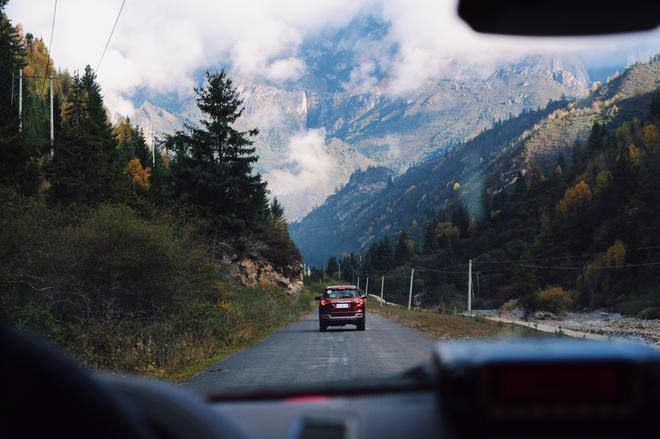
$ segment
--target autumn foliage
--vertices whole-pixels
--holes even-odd
[[[138,188],[148,192],[151,186],[150,180],[151,174],[151,167],[143,167],[138,158],[132,158],[126,166],[124,173],[130,178],[134,191]]]

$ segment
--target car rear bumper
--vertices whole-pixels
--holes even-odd
[[[364,318],[364,313],[360,312],[357,312],[352,315],[340,315],[324,314],[320,314],[320,319],[326,322],[333,322],[344,323],[355,322]]]

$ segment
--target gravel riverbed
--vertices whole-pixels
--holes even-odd
[[[543,323],[565,329],[608,336],[614,338],[622,338],[652,344],[660,347],[660,320],[647,320],[631,317],[625,317],[618,313],[611,313],[598,311],[590,312],[570,312],[559,315],[548,313],[538,312],[529,317],[526,321]],[[475,311],[472,313],[486,317],[493,316],[513,320],[525,320],[523,311],[518,309],[508,311],[492,310]]]

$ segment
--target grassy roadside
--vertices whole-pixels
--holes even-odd
[[[443,314],[428,310],[407,310],[406,308],[387,305],[382,306],[374,299],[368,298],[368,311],[381,315],[409,327],[426,333],[439,340],[463,338],[472,338],[518,336],[532,336],[541,335],[538,331],[526,327],[488,320],[482,317],[472,317]]]
[[[310,311],[315,303],[314,297],[317,293],[317,289],[306,286],[297,298],[286,297],[283,293],[274,290],[252,289],[241,289],[233,292],[229,298],[222,305],[232,327],[232,336],[218,347],[212,354],[198,357],[188,362],[182,367],[171,370],[165,370],[155,376],[174,382],[184,382],[195,374],[208,368],[215,363],[236,353],[264,339],[274,332],[295,321]]]

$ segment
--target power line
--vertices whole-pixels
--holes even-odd
[[[656,266],[660,265],[660,261],[656,261],[652,262],[635,264],[626,264],[618,266],[579,266],[581,267],[573,266],[550,266],[534,265],[520,264],[520,267],[528,268],[541,269],[568,270],[583,270],[588,268],[591,269],[613,269],[613,270],[625,268],[645,267],[650,266]]]
[[[473,262],[484,264],[520,264],[521,262],[532,261],[542,261],[559,260],[566,259],[564,260],[590,258],[596,256],[607,255],[607,250],[602,252],[592,253],[586,253],[581,255],[575,256],[564,255],[564,256],[541,257],[531,258],[523,258],[515,260],[508,260],[488,261],[480,262],[477,260],[480,256],[474,259]],[[656,245],[652,246],[649,246],[625,249],[626,254],[633,252],[647,250],[660,249],[660,246]]]
[[[48,50],[47,55],[47,62],[45,71],[44,76],[44,80],[42,84],[41,93],[42,93],[45,86],[46,80],[47,75],[48,77],[48,71],[50,64],[51,53],[54,34],[54,29],[55,25],[57,8],[58,0],[55,0],[53,16],[52,20],[51,33],[50,37]]]
[[[99,69],[103,59],[113,35],[118,22],[124,7],[124,5],[126,0],[122,0],[122,3],[110,34],[103,51],[96,68],[94,72],[98,74]]]

